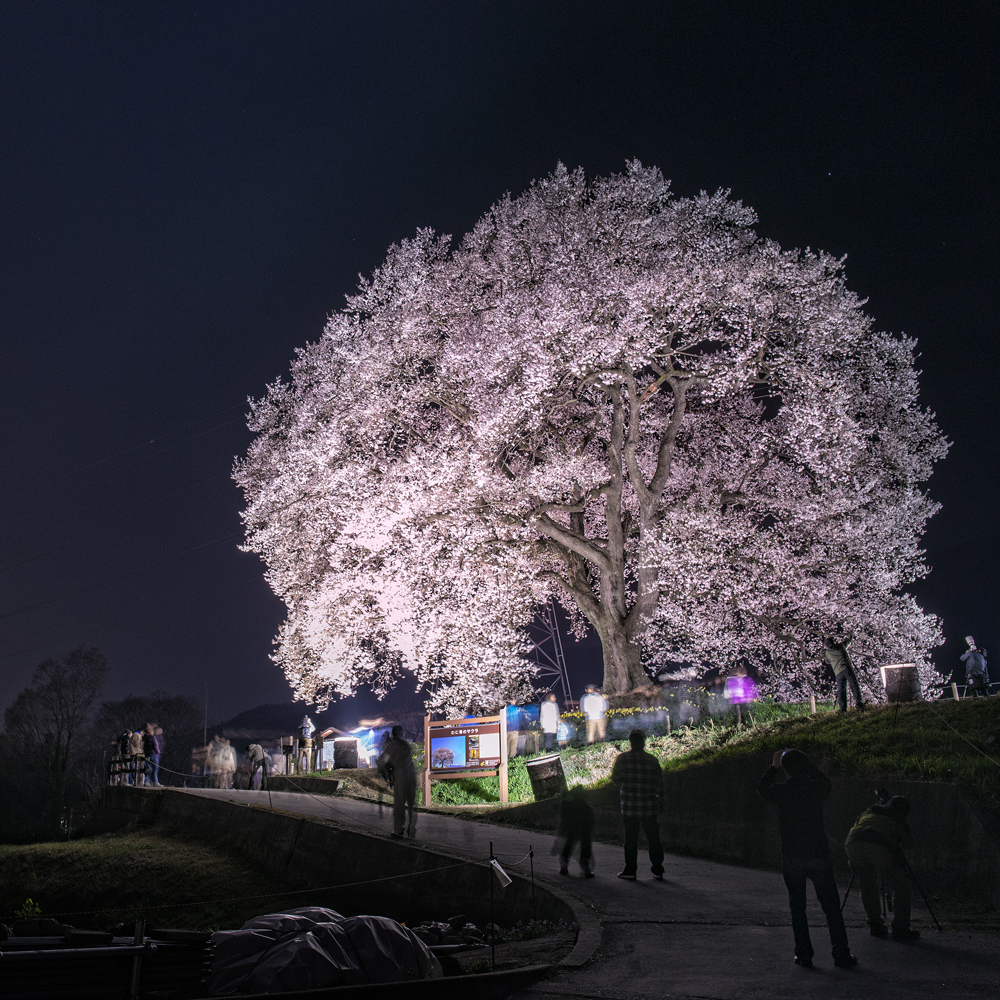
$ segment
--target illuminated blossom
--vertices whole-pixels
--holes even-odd
[[[863,685],[875,694],[878,662],[917,661],[926,679],[940,627],[904,590],[927,571],[919,539],[935,507],[921,487],[947,448],[931,414],[919,406],[913,340],[878,332],[845,284],[842,263],[822,253],[786,251],[754,234],[755,214],[723,193],[676,199],[659,172],[632,162],[624,175],[591,181],[564,169],[493,206],[457,247],[427,230],[390,249],[386,262],[329,321],[320,340],[298,351],[288,382],[276,382],[252,407],[250,426],[258,435],[234,473],[246,496],[247,547],[264,558],[268,582],[288,607],[275,655],[299,695],[322,700],[367,681],[384,688],[402,663],[433,686],[435,704],[456,709],[490,709],[524,692],[531,676],[526,630],[539,603],[554,592],[580,629],[589,621],[603,643],[606,692],[626,692],[670,664],[687,664],[686,674],[739,663],[758,669],[764,691],[790,699],[818,687],[823,638],[832,633],[854,633],[852,650]]]

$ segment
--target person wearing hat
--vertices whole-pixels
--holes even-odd
[[[862,813],[847,835],[845,847],[851,867],[859,879],[862,899],[871,936],[886,937],[890,933],[882,918],[877,877],[881,874],[893,893],[893,917],[891,935],[895,941],[912,941],[919,938],[919,932],[910,928],[911,900],[911,879],[903,850],[913,844],[906,818],[910,810],[910,802],[903,796],[894,796],[885,804],[877,804]]]
[[[850,950],[823,819],[824,802],[832,787],[830,780],[799,750],[776,751],[771,765],[759,781],[758,795],[777,806],[783,877],[788,891],[795,946],[794,960],[797,965],[812,968],[814,952],[810,937],[807,914],[807,882],[811,880],[827,920],[835,967],[847,968],[858,964]],[[778,781],[782,775],[788,776],[785,782]]]

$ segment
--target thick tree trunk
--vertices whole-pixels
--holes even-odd
[[[648,683],[649,679],[641,665],[638,646],[628,638],[623,624],[619,622],[604,622],[599,630],[603,648],[604,678],[602,689],[605,694],[622,694]]]
[[[656,568],[636,566],[637,580],[631,581],[627,569],[626,541],[630,533],[636,530],[635,516],[627,511],[623,499],[626,480],[630,481],[641,513],[637,523],[641,538],[655,534],[663,489],[670,473],[676,437],[686,410],[687,378],[661,376],[654,388],[666,379],[674,394],[674,406],[667,428],[662,432],[653,479],[647,484],[637,460],[639,409],[649,394],[648,388],[640,398],[633,373],[627,368],[613,372],[621,378],[597,383],[612,407],[611,427],[607,443],[608,481],[591,491],[590,497],[603,496],[605,507],[606,538],[588,538],[584,511],[587,498],[581,494],[571,504],[547,503],[537,506],[530,521],[553,541],[555,550],[568,568],[565,578],[548,569],[543,575],[558,580],[599,634],[602,642],[604,663],[603,692],[620,695],[650,682],[642,666],[636,636],[640,636],[654,613],[659,596]],[[551,519],[551,511],[569,512],[569,528]],[[600,587],[595,593],[590,574],[596,568],[600,576]]]

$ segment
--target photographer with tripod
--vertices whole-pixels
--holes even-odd
[[[912,846],[912,839],[906,818],[911,810],[909,800],[903,796],[895,796],[885,801],[886,796],[879,793],[879,802],[861,814],[847,836],[845,847],[851,867],[859,879],[862,899],[871,936],[884,938],[891,934],[882,917],[877,880],[880,874],[891,890],[893,903],[892,940],[905,942],[918,940],[920,934],[910,927],[912,879],[903,849]]]
[[[987,650],[978,648],[972,636],[965,636],[969,648],[960,658],[966,668],[966,694],[975,697],[984,697],[989,695],[989,674],[986,660]]]

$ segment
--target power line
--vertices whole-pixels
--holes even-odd
[[[0,655],[0,661],[23,655],[37,650],[51,647],[78,637],[92,634],[99,625],[111,620],[115,617],[115,613],[108,612],[91,620],[87,626],[55,638],[51,638],[13,652]],[[187,596],[171,603],[162,605],[157,605],[156,610],[161,613],[175,609],[189,603],[199,596],[190,592]]]
[[[147,510],[157,504],[210,483],[220,482],[223,477],[215,475],[147,501],[110,515],[112,519],[119,519],[141,510]],[[0,574],[2,574],[88,542],[90,538],[77,538],[76,540],[57,545],[42,553],[9,565],[0,567]],[[41,543],[21,552],[26,553],[44,547],[45,543]],[[8,560],[16,557],[9,555]]]
[[[92,470],[123,456],[140,450],[204,422],[230,412],[235,409],[245,407],[245,403],[241,402],[227,407],[171,430],[149,440],[122,450],[83,466],[60,474],[44,482],[6,493],[5,499],[11,500],[30,492],[46,489],[66,479]],[[219,429],[241,421],[243,417],[237,417],[223,422],[196,435],[187,440],[193,440]],[[140,462],[164,453],[184,443],[184,441],[141,458]],[[133,467],[137,462],[121,467],[118,471]]]
[[[107,579],[100,583],[95,584],[58,596],[0,614],[0,620],[2,620],[85,593],[91,592],[98,587],[106,586],[133,574],[160,564],[171,559],[241,536],[243,532],[239,530],[165,556],[121,573]]]

